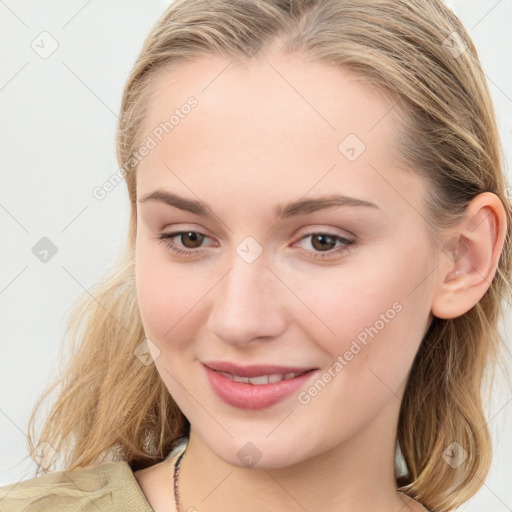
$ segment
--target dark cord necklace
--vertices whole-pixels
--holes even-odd
[[[176,461],[175,465],[174,474],[174,491],[175,503],[177,512],[182,512],[181,506],[181,502],[178,489],[178,480],[180,464],[185,451],[183,451],[183,452],[178,458]]]

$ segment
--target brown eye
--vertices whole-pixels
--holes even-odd
[[[341,236],[333,234],[320,232],[311,233],[301,238],[301,242],[308,240],[307,244],[309,247],[305,249],[309,256],[313,258],[326,258],[335,257],[350,249],[355,246],[356,242]],[[335,246],[339,243],[338,247]]]
[[[202,245],[205,238],[210,238],[205,234],[194,231],[178,231],[180,232],[164,233],[160,233],[156,238],[159,242],[163,243],[172,251],[178,254],[190,256],[197,255],[205,249]]]
[[[184,232],[179,235],[181,242],[185,248],[194,249],[199,248],[203,241],[204,237],[201,233],[195,232]]]
[[[320,251],[325,250],[331,250],[336,244],[336,237],[326,234],[313,234],[311,240],[311,244],[315,249]]]

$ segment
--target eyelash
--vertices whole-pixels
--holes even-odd
[[[301,237],[300,241],[311,236],[318,235],[326,235],[335,239],[335,241],[340,242],[344,244],[341,248],[333,249],[323,252],[317,252],[306,250],[304,251],[311,254],[314,259],[322,258],[323,259],[332,257],[340,253],[350,251],[356,244],[355,240],[351,240],[328,232],[312,232]],[[160,233],[156,238],[159,242],[164,244],[170,250],[180,255],[191,256],[199,254],[203,252],[201,249],[186,249],[179,247],[176,243],[169,240],[179,235],[190,233],[195,233],[203,236],[209,238],[206,234],[198,231],[177,231],[179,232],[164,233]]]

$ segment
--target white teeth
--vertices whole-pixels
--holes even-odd
[[[249,383],[249,378],[247,377],[245,377],[233,375],[230,374],[230,376],[234,381],[244,383]]]
[[[306,372],[297,373],[293,373],[265,375],[253,377],[244,377],[235,375],[225,372],[218,372],[226,377],[236,382],[257,385],[259,385],[280,382],[281,380],[285,380],[292,379]]]
[[[264,376],[260,376],[252,377],[248,378],[249,383],[255,385],[268,384],[269,382],[269,376],[267,375],[262,375]]]

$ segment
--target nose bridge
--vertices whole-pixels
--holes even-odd
[[[242,243],[236,248],[236,252],[230,262],[230,269],[218,284],[214,296],[214,303],[209,320],[209,327],[218,336],[226,342],[242,344],[256,337],[276,337],[284,327],[284,321],[282,307],[282,301],[279,300],[281,283],[267,267],[267,261],[262,252],[256,254],[257,248],[251,240],[247,244]]]

